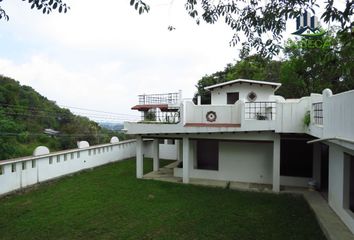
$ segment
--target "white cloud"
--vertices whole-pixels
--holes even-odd
[[[0,57],[0,73],[14,78],[24,84],[32,86],[43,95],[63,105],[76,106],[114,112],[134,113],[129,109],[137,103],[137,94],[177,91],[182,88],[185,97],[192,97],[198,80],[204,75],[221,69],[238,55],[236,50],[227,46],[232,34],[224,24],[197,26],[192,19],[187,16],[182,1],[175,1],[171,7],[164,1],[155,1],[150,14],[140,15],[129,5],[129,1],[106,0],[98,2],[91,0],[67,0],[72,9],[66,14],[43,15],[39,12],[30,9],[28,3],[4,1],[4,6],[11,18],[10,22],[0,24],[0,35],[10,38],[9,46],[16,54],[11,53]],[[176,27],[175,31],[169,32],[166,27],[171,24]],[[11,39],[17,43],[12,46]]]

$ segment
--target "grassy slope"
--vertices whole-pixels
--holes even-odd
[[[38,189],[19,195],[15,195],[0,199],[0,239],[7,239],[243,239],[297,239],[301,240],[310,239],[325,239],[318,225],[312,212],[303,198],[285,195],[278,195],[235,191],[161,182],[150,180],[136,180],[135,175],[135,161],[125,161],[104,166],[91,171],[64,178],[56,182],[41,185]],[[152,163],[149,159],[145,164],[145,171],[152,170]]]

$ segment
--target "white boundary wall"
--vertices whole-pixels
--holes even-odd
[[[4,194],[35,184],[53,179],[83,170],[132,157],[136,156],[136,143],[134,139],[113,144],[106,144],[89,147],[81,149],[75,149],[57,152],[44,155],[41,156],[29,157],[0,161],[1,172],[0,179],[0,195]]]
[[[177,149],[177,141],[179,140],[176,140],[174,144],[168,144],[167,139],[164,139],[164,143],[162,145],[160,142],[159,147],[159,157],[160,159],[171,160],[177,160],[178,156]],[[147,157],[152,158],[153,156],[153,141],[151,140],[144,140],[144,157]]]
[[[136,140],[130,140],[117,143],[98,145],[80,149],[75,149],[57,152],[39,156],[32,156],[15,159],[0,161],[0,195],[5,194],[32,185],[53,179],[70,174],[86,169],[88,169],[109,163],[119,161],[136,156]],[[175,159],[173,154],[171,158],[169,155],[173,153],[173,145],[160,144],[161,154],[163,158],[171,159]],[[146,147],[144,147],[144,154],[146,151],[146,156],[149,157],[150,149],[150,141],[146,141]]]

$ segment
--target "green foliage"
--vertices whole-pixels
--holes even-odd
[[[0,199],[0,218],[1,240],[20,239],[73,239],[77,240],[100,239],[135,239],[174,240],[183,239],[224,240],[228,239],[291,240],[326,240],[312,211],[303,197],[287,194],[273,194],[230,190],[148,180],[140,180],[135,178],[135,160],[131,159],[97,168],[93,171],[82,172],[71,177],[66,177],[54,182],[42,185],[26,193],[14,195]],[[152,171],[152,159],[144,159],[144,172]],[[161,161],[161,165],[165,165],[171,161]]]
[[[309,126],[311,122],[311,118],[310,111],[307,111],[305,114],[303,121],[305,126],[308,127]]]
[[[300,39],[294,42],[285,44],[284,49],[285,58],[281,60],[272,60],[258,55],[248,56],[243,54],[242,59],[234,64],[228,64],[224,70],[205,76],[199,80],[197,86],[198,94],[202,96],[202,104],[210,104],[210,93],[203,89],[207,86],[235,79],[242,78],[267,81],[278,82],[282,83],[282,87],[276,93],[286,98],[298,98],[309,95],[312,93],[321,93],[323,89],[329,88],[335,93],[337,93],[354,89],[354,44],[347,42],[350,37],[346,34],[335,35],[335,30],[321,38],[322,41],[330,41],[332,45],[328,48],[298,48]]]
[[[156,120],[156,116],[155,112],[151,111],[148,111],[145,116],[144,119],[144,121],[154,121]]]
[[[68,5],[61,0],[28,0],[28,1],[29,5],[30,3],[31,9],[35,9],[39,10],[44,14],[50,14],[53,10],[57,10],[60,13],[67,13],[67,12],[70,8]],[[3,19],[8,21],[9,20],[9,16],[7,15],[5,10],[0,6],[0,20]],[[0,4],[2,1],[4,0],[0,0]],[[23,1],[27,1],[27,0],[23,0]]]
[[[185,0],[185,8],[190,17],[196,20],[197,25],[202,20],[210,24],[214,24],[221,20],[235,33],[229,45],[234,46],[241,42],[242,37],[247,40],[242,41],[242,53],[248,53],[253,49],[263,56],[272,56],[276,55],[280,52],[283,37],[283,33],[286,29],[286,23],[289,19],[293,20],[306,11],[312,13],[319,7],[319,12],[323,12],[321,18],[324,23],[338,23],[342,26],[337,31],[338,34],[351,32],[353,25],[351,19],[354,7],[354,2],[350,0],[345,0],[346,3],[339,7],[334,5],[334,0],[327,1],[325,5],[317,5],[315,0],[278,0],[266,1],[222,0],[217,1],[211,0]],[[352,37],[348,42],[352,41]]]
[[[327,41],[331,43],[330,48],[313,48],[299,47],[295,44],[286,44],[284,50],[286,57],[286,59],[282,65],[280,78],[283,86],[278,93],[289,98],[309,95],[311,93],[321,93],[324,88],[331,88],[334,93],[350,90],[354,88],[354,45],[345,43],[346,40],[344,35],[335,35],[330,33],[319,39],[324,42]]]
[[[17,81],[0,75],[0,160],[28,155],[31,155],[34,149],[40,145],[48,146],[51,151],[67,149],[76,147],[76,142],[84,140],[88,141],[92,145],[103,143],[107,143],[113,135],[118,136],[121,141],[127,137],[123,134],[101,128],[96,122],[90,121],[87,117],[76,116],[67,109],[63,109],[57,106],[54,102],[47,99],[39,94],[29,86],[21,86]],[[53,129],[60,132],[55,136],[49,136],[43,133],[45,128]]]

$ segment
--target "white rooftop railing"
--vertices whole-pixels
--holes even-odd
[[[182,95],[181,91],[178,92],[162,94],[143,94],[138,96],[139,98],[139,103],[140,105],[159,104],[180,105],[179,104],[181,101]]]

